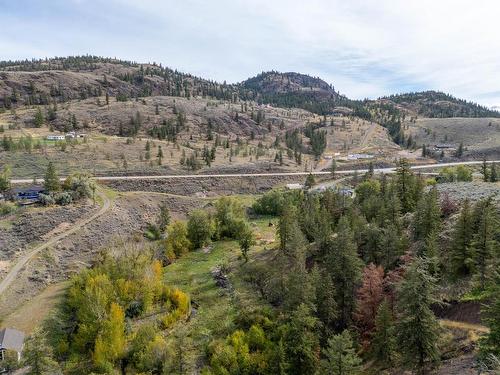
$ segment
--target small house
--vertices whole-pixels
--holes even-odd
[[[45,138],[48,140],[54,141],[65,140],[65,136],[63,135],[49,135]]]
[[[6,360],[6,352],[11,351],[17,354],[17,360],[20,361],[24,345],[24,341],[25,337],[24,333],[15,329],[7,328],[3,328],[0,332],[0,361]]]
[[[300,190],[304,188],[304,185],[297,183],[291,183],[284,186],[289,190]]]
[[[355,153],[357,154],[350,154],[347,156],[347,160],[357,160],[366,159],[370,159],[374,158],[374,156],[370,154],[359,154]]]
[[[434,146],[436,150],[453,150],[455,149],[454,145],[450,144],[442,143],[444,144],[435,144],[435,146]]]

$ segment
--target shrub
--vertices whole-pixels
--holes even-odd
[[[159,228],[156,225],[152,224],[148,224],[148,225],[144,233],[144,236],[148,239],[152,241],[156,241],[160,239],[161,239],[161,232]]]
[[[279,190],[271,190],[263,195],[255,201],[252,207],[254,212],[259,215],[271,215],[275,216],[279,214],[283,206],[284,200],[284,193]]]
[[[167,227],[167,237],[165,241],[166,257],[169,262],[172,262],[176,258],[189,251],[191,244],[188,238],[188,232],[186,223],[180,221],[176,221]]]
[[[49,194],[39,194],[39,201],[41,205],[47,206],[54,205],[56,202],[53,196]]]
[[[75,174],[66,178],[63,184],[63,190],[68,191],[72,193],[73,200],[78,200],[84,198],[91,198],[93,191],[95,188],[95,183],[91,180],[89,176],[84,174]]]
[[[10,202],[0,202],[0,216],[7,215],[15,211],[16,209],[16,205]]]
[[[60,192],[62,193],[57,193],[54,197],[56,203],[63,206],[66,205],[71,204],[73,201],[73,197],[71,193],[69,192]]]
[[[188,238],[190,240],[193,249],[198,249],[208,244],[209,243],[214,232],[213,225],[212,221],[208,213],[202,210],[197,210],[192,212],[189,218],[187,226]]]
[[[243,220],[245,216],[244,208],[238,201],[230,197],[221,197],[216,203],[216,210],[215,219],[217,228],[217,232],[220,238],[230,238],[237,239],[242,227]]]

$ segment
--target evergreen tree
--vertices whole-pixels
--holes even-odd
[[[425,240],[429,236],[437,233],[441,223],[441,213],[438,201],[438,195],[437,190],[435,187],[423,196],[423,197],[418,204],[415,216],[415,237],[419,240]]]
[[[158,149],[157,157],[158,159],[158,165],[162,165],[163,153],[161,146],[159,144]]]
[[[322,351],[325,358],[321,362],[321,375],[350,375],[359,374],[361,369],[361,360],[357,355],[353,347],[353,342],[349,331],[345,330],[340,334],[332,336],[328,341],[328,346]]]
[[[396,337],[394,323],[390,304],[386,298],[378,308],[375,320],[375,329],[371,344],[371,354],[377,362],[386,367],[390,367],[394,363],[396,348]]]
[[[43,114],[40,108],[38,108],[34,118],[34,123],[35,127],[39,128],[42,127],[45,121]]]
[[[61,186],[60,185],[59,177],[58,177],[54,166],[52,162],[49,162],[46,171],[44,181],[44,187],[47,192],[55,192],[59,191]]]
[[[311,315],[310,309],[306,304],[302,304],[291,314],[289,323],[285,325],[284,339],[287,356],[287,361],[289,364],[289,369],[288,374],[295,375],[312,374],[316,373],[319,362],[319,340],[317,332],[318,328],[318,322],[316,318]]]
[[[162,203],[159,207],[159,213],[157,223],[158,227],[161,232],[165,232],[169,224],[171,219],[170,212],[166,204]]]
[[[338,316],[337,304],[335,298],[335,287],[330,276],[325,271],[315,267],[312,272],[312,281],[314,284],[316,313],[323,325],[324,331],[327,337],[333,332],[335,323]]]
[[[280,250],[286,253],[290,253],[290,243],[292,238],[300,232],[300,229],[298,224],[296,207],[288,200],[284,204],[280,216],[277,230],[280,241]]]
[[[491,301],[487,304],[483,305],[484,307],[482,313],[484,321],[490,330],[488,334],[480,341],[480,347],[483,355],[492,354],[499,358],[500,358],[500,266],[497,266],[497,270],[493,279],[491,297]]]
[[[401,208],[404,213],[409,212],[413,210],[415,206],[414,192],[415,178],[406,159],[401,159],[398,164],[396,171],[396,183],[398,196],[400,200],[401,204]]]
[[[490,182],[497,182],[498,180],[497,169],[495,164],[493,163],[491,163],[490,167],[490,171],[489,178]]]
[[[397,341],[399,350],[404,359],[404,363],[415,366],[419,374],[424,374],[428,362],[436,362],[439,358],[439,353],[437,345],[440,334],[440,329],[439,324],[431,309],[431,305],[436,302],[435,295],[435,279],[428,273],[428,260],[421,258],[416,258],[409,266],[403,280],[399,286],[398,291],[397,312],[398,310],[398,322],[396,327],[397,333]]]
[[[481,168],[481,173],[483,176],[483,180],[484,182],[488,182],[489,180],[489,175],[487,163],[485,158],[484,157],[483,162]]]
[[[339,329],[343,329],[347,328],[351,321],[355,306],[356,293],[356,289],[361,276],[362,261],[358,257],[356,246],[354,241],[353,234],[346,217],[342,217],[337,228],[337,236],[331,239],[328,245],[328,251],[325,255],[325,263],[327,270],[331,275],[334,286],[335,284],[336,300],[339,312],[339,318],[337,324]]]
[[[422,147],[422,157],[426,157],[427,155],[427,149],[425,144],[423,144]]]
[[[459,216],[454,227],[450,251],[451,257],[451,266],[453,275],[458,277],[470,275],[471,270],[471,258],[470,247],[473,236],[473,222],[469,199],[465,199],[462,206]]]
[[[307,177],[304,186],[307,189],[309,189],[313,187],[315,183],[315,179],[313,174],[311,172]]]
[[[484,290],[488,276],[498,253],[499,245],[497,241],[499,231],[497,213],[491,198],[478,203],[475,214],[477,218],[476,223],[475,233],[472,240],[470,248],[475,271],[479,278],[480,286],[482,290]]]
[[[23,363],[29,367],[29,371],[28,374],[33,375],[38,375],[55,374],[59,373],[57,362],[52,357],[52,349],[46,339],[46,333],[40,329],[37,329],[29,336],[25,343],[23,353]]]
[[[330,167],[331,178],[335,178],[335,175],[337,168],[336,160],[334,158]]]

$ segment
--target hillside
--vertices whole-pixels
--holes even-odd
[[[105,95],[114,96],[122,100],[139,97],[165,95],[184,97],[199,96],[203,97],[208,96],[218,99],[232,99],[235,94],[235,88],[229,85],[221,84],[183,73],[155,64],[139,64],[131,62],[92,56],[76,56],[78,57],[59,58],[44,60],[9,62],[0,62],[0,106],[8,109],[14,106],[26,104],[48,104],[54,101],[61,102],[77,99],[83,99]]]
[[[456,98],[448,94],[437,91],[426,91],[420,92],[392,95],[383,98],[396,106],[405,110],[423,117],[432,118],[440,118],[463,117],[471,118],[492,117],[500,117],[500,112],[488,108],[465,100]]]
[[[393,143],[413,150],[420,145],[412,136],[412,122],[417,118],[445,118],[454,117],[469,118],[500,117],[500,113],[440,92],[432,91],[395,95],[374,100],[352,100],[338,93],[333,86],[319,78],[297,73],[265,72],[236,84],[219,83],[174,70],[155,63],[146,64],[94,56],[76,56],[50,59],[0,62],[0,112],[4,112],[1,121],[5,126],[19,129],[35,127],[34,120],[37,111],[31,105],[43,106],[42,114],[45,124],[49,129],[62,131],[85,130],[126,137],[146,136],[188,143],[200,152],[208,140],[217,135],[232,141],[254,141],[267,149],[275,149],[268,154],[278,154],[280,147],[295,154],[297,160],[300,153],[312,154],[312,146],[306,130],[311,124],[320,138],[321,129],[332,125],[332,132],[327,132],[326,143],[321,139],[321,151],[336,152],[361,151],[372,148],[379,153],[395,149]],[[364,135],[373,123],[388,130],[372,132],[379,137],[373,140]],[[292,141],[286,134],[297,129],[301,138]],[[387,133],[392,140],[387,143]]]

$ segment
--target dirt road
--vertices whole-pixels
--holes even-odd
[[[98,195],[103,199],[103,204],[99,211],[87,218],[82,219],[76,222],[67,230],[57,235],[40,245],[32,249],[26,254],[21,257],[17,261],[0,283],[0,297],[13,281],[14,282],[18,274],[31,259],[45,249],[55,244],[69,235],[77,231],[89,223],[101,216],[111,208],[111,202],[104,193],[98,191]]]

